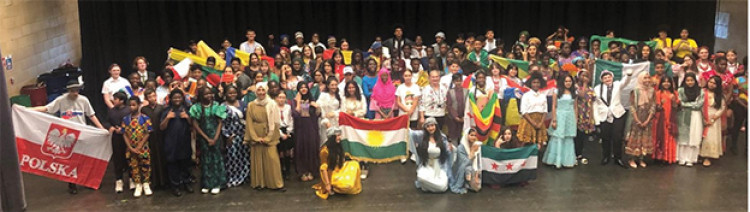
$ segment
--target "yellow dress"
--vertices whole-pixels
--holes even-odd
[[[343,168],[339,167],[335,167],[333,170],[329,169],[327,162],[328,160],[328,151],[327,146],[323,146],[320,152],[320,159],[321,163],[320,168],[321,174],[325,169],[329,174],[329,182],[331,182],[332,189],[335,193],[346,194],[359,194],[362,190],[360,174],[359,162],[351,160],[344,163]],[[330,194],[327,193],[324,182],[317,183],[311,187],[316,190],[316,195],[323,199],[327,199]]]

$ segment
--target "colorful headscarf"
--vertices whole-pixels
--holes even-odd
[[[396,89],[391,80],[390,76],[390,72],[385,68],[381,68],[378,74],[378,78],[374,87],[371,98],[376,101],[378,106],[381,107],[389,108],[393,107],[395,100],[395,93]],[[385,73],[388,78],[386,82],[382,82],[381,75]]]

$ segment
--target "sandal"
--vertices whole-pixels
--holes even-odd
[[[629,162],[629,166],[634,169],[635,169],[639,166],[634,162],[636,161],[630,160]]]
[[[641,160],[639,164],[642,168],[646,168],[647,164],[643,161]]]
[[[704,167],[708,167],[712,165],[711,164],[710,160],[706,159],[704,159],[703,164]]]

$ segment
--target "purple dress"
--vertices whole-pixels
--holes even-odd
[[[319,156],[320,144],[319,126],[318,122],[319,116],[316,112],[317,108],[307,105],[308,112],[305,112],[306,105],[302,106],[303,113],[296,111],[297,102],[294,99],[291,104],[292,112],[292,116],[294,120],[294,133],[296,141],[294,149],[294,157],[296,170],[298,174],[311,173],[315,176],[318,176],[319,172],[320,160]],[[309,114],[309,116],[305,117],[303,115]]]

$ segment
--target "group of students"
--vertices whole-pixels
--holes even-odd
[[[523,31],[508,53],[490,29],[483,35],[461,34],[451,46],[442,32],[436,33],[434,45],[426,46],[420,35],[413,41],[403,36],[403,26],[394,28],[394,37],[383,41],[379,38],[365,51],[351,50],[347,41],[329,37],[327,46],[320,43],[317,33],[307,44],[301,31],[294,34],[295,44],[290,44],[289,36],[282,35],[280,43],[269,42],[266,47],[255,41],[255,30],[246,30],[247,41],[240,44],[240,50],[250,53],[245,67],[241,58],[232,58],[223,68],[217,65],[222,58],[207,57],[205,66],[193,64],[185,77],[175,76],[174,61],[167,61],[160,75],[149,71],[146,58],[136,57],[132,65],[134,70],[126,79],[120,76],[122,68],[114,63],[109,68],[110,78],[103,83],[102,94],[109,110],[102,126],[90,108],[75,114],[91,118],[96,125],[113,133],[112,142],[116,192],[123,192],[125,172],[130,169],[130,186],[135,196],[152,195],[151,186],[170,188],[175,196],[193,192],[192,183],[197,181],[190,169],[200,167],[200,192],[217,194],[223,189],[249,183],[253,188],[285,191],[284,182],[296,173],[301,181],[322,180],[313,187],[322,199],[333,193],[354,194],[361,192],[361,179],[368,177],[368,164],[348,159],[341,145],[341,131],[338,127],[339,112],[363,119],[385,119],[403,115],[409,116],[411,158],[418,165],[416,187],[424,191],[464,193],[481,190],[481,145],[509,150],[533,144],[544,151],[542,163],[559,168],[589,163],[583,155],[584,142],[602,139],[602,166],[613,160],[622,167],[645,168],[648,155],[655,161],[691,166],[701,157],[704,166],[709,166],[728,149],[736,153],[738,136],[747,129],[747,73],[733,50],[710,55],[707,47],[698,48],[684,28],[674,43],[660,30],[655,49],[644,43],[627,47],[616,41],[608,42],[606,51],[601,51],[599,40],[590,41],[581,37],[575,52],[567,28],[560,27],[542,42]],[[625,72],[622,80],[615,80],[612,72],[604,71],[596,77],[592,70],[595,59],[626,63],[650,61],[655,74]],[[37,110],[51,112],[73,106],[62,98],[70,101],[77,88],[74,84],[70,93]],[[529,70],[521,70],[513,64],[503,65],[491,59],[490,55],[527,61]],[[489,123],[503,125],[500,130],[481,124],[482,112],[495,107],[499,108]],[[218,83],[206,80],[205,68],[221,70],[226,76]],[[219,53],[223,58],[231,42],[225,40]],[[191,42],[186,52],[197,53],[196,44]],[[637,85],[630,93],[624,89],[630,84]],[[623,148],[628,156],[628,163],[623,162]],[[602,83],[592,87],[594,76]],[[673,61],[673,50],[677,52],[678,62]],[[520,77],[522,71],[528,71],[529,77]],[[608,31],[606,37],[614,37],[614,32]]]

